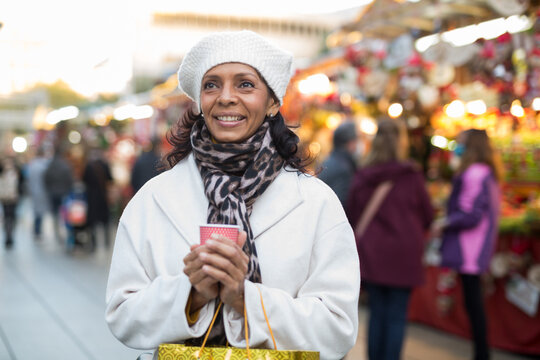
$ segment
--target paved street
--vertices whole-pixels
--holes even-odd
[[[111,250],[104,248],[103,241],[98,241],[98,250],[93,253],[78,252],[67,254],[64,248],[53,236],[52,218],[46,218],[44,223],[45,237],[37,243],[31,237],[32,220],[28,201],[24,201],[19,208],[20,216],[16,231],[16,242],[14,248],[8,251],[4,249],[2,235],[0,253],[0,360],[31,360],[36,359],[53,360],[96,360],[106,359],[134,360],[142,352],[125,347],[112,336],[104,321],[104,296]],[[441,360],[469,359],[470,345],[468,341],[419,325],[411,324],[408,329],[404,360],[434,359]],[[347,360],[365,359],[365,309],[359,311],[360,323],[360,332],[356,346],[347,357]],[[517,360],[526,358],[495,350],[493,360]]]

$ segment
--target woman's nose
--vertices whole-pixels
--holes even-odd
[[[218,101],[222,104],[228,104],[236,102],[236,95],[232,86],[223,86],[219,96]]]

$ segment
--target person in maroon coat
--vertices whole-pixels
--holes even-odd
[[[405,160],[408,144],[406,130],[396,121],[386,119],[380,121],[377,133],[373,141],[371,151],[368,155],[363,167],[356,173],[351,185],[346,211],[351,224],[355,229],[374,194],[381,184],[386,183],[389,189],[377,208],[362,234],[356,233],[356,240],[364,289],[368,292],[369,321],[368,330],[368,355],[371,360],[399,359],[405,333],[406,317],[411,288],[423,284],[424,278],[422,262],[426,233],[433,219],[433,210],[422,174],[414,164]]]

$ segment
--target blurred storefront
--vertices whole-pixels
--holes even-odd
[[[538,309],[540,290],[540,11],[539,1],[410,1],[378,0],[360,14],[358,20],[339,28],[327,37],[328,52],[309,67],[296,73],[285,97],[284,113],[291,125],[302,125],[298,131],[304,146],[316,157],[315,166],[324,159],[331,147],[331,132],[343,121],[356,121],[367,148],[377,128],[377,118],[388,116],[405,122],[409,130],[411,146],[411,156],[423,166],[435,204],[442,213],[449,190],[451,152],[456,145],[455,138],[460,131],[469,128],[485,129],[496,146],[505,167],[504,196],[497,252],[486,280],[486,304],[488,310],[491,342],[492,346],[523,353],[540,353],[540,313]],[[409,318],[464,336],[470,335],[455,274],[435,266],[427,266],[428,284],[413,294]]]

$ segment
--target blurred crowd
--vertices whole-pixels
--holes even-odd
[[[30,158],[26,160],[11,154],[0,154],[0,197],[4,236],[4,245],[7,250],[17,243],[15,227],[19,213],[16,207],[25,196],[30,201],[33,219],[33,239],[38,242],[44,239],[43,220],[48,214],[53,220],[53,237],[69,252],[79,249],[90,252],[94,251],[98,244],[98,239],[103,239],[103,245],[108,248],[111,244],[111,230],[115,227],[111,220],[120,215],[111,210],[130,200],[118,198],[119,186],[113,178],[107,154],[107,150],[97,146],[88,147],[82,159],[72,156],[69,148],[61,145],[55,146],[43,145],[30,150]],[[154,140],[141,147],[140,156],[134,159],[128,189],[121,192],[130,198],[147,181],[160,172],[159,140]]]
[[[385,118],[378,121],[378,131],[369,145],[369,151],[364,153],[365,146],[360,139],[353,122],[345,122],[334,131],[332,151],[319,170],[319,177],[333,189],[341,202],[355,234],[362,276],[362,298],[366,300],[369,312],[367,348],[369,359],[400,359],[405,333],[409,300],[413,289],[424,284],[428,249],[436,251],[436,260],[429,263],[452,269],[460,276],[464,297],[464,306],[472,331],[474,359],[488,359],[490,355],[485,312],[483,302],[481,276],[486,272],[495,248],[500,208],[500,189],[501,169],[485,130],[467,129],[456,138],[458,144],[452,155],[453,177],[451,194],[441,214],[437,214],[428,193],[421,164],[409,158],[410,143],[405,125],[399,121]]]

